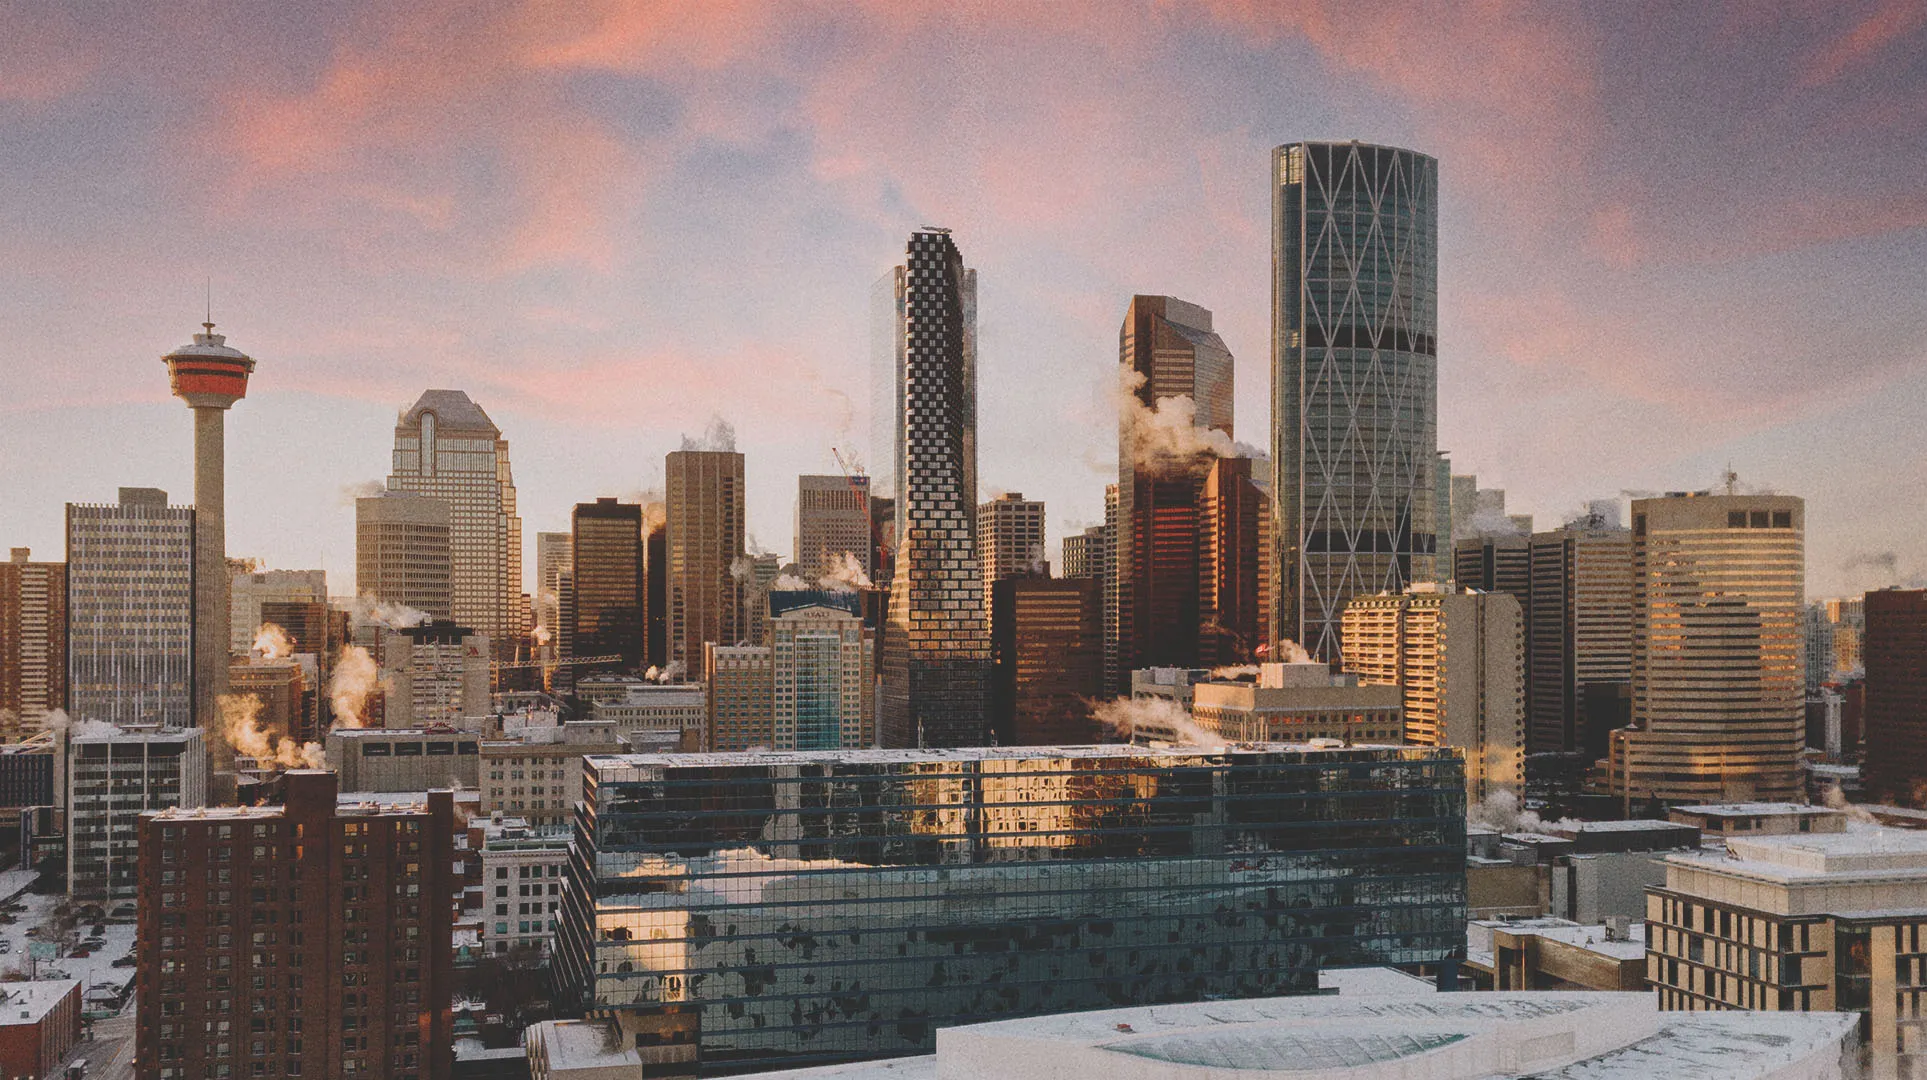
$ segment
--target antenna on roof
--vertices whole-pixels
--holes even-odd
[[[206,312],[204,326],[211,334],[214,327],[211,315],[211,274],[205,278]]]

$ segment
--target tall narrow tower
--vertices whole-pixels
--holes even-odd
[[[218,696],[227,691],[230,641],[230,578],[225,555],[224,493],[224,413],[245,395],[255,360],[225,344],[225,335],[216,334],[211,320],[203,324],[205,332],[194,335],[193,342],[162,357],[168,367],[172,392],[188,404],[194,413],[195,510],[193,622],[193,723],[206,730],[212,767],[216,772],[231,769],[230,752],[216,722]]]

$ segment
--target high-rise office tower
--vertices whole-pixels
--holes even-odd
[[[1120,672],[1149,667],[1195,667],[1200,661],[1200,495],[1208,473],[1233,434],[1233,356],[1213,329],[1211,311],[1172,296],[1133,296],[1120,329],[1119,376],[1126,394],[1119,418],[1118,501],[1113,568],[1117,582],[1107,623],[1115,627]]]
[[[770,590],[784,571],[780,559],[775,553],[761,552],[742,556],[731,568],[736,576],[743,600],[739,624],[741,641],[755,645],[769,646],[770,616]]]
[[[1434,494],[1435,555],[1432,580],[1441,584],[1452,583],[1455,569],[1455,559],[1452,541],[1456,536],[1454,523],[1453,482],[1450,457],[1446,451],[1440,450],[1437,455],[1433,472]]]
[[[749,645],[721,645],[706,643],[701,678],[709,722],[706,749],[714,751],[735,751],[773,748],[775,739],[773,655],[770,647]]]
[[[230,622],[229,653],[235,655],[246,655],[252,647],[258,630],[264,621],[262,613],[264,603],[281,602],[326,603],[328,599],[325,571],[321,570],[234,571],[230,577]]]
[[[509,444],[485,412],[461,390],[428,390],[399,418],[395,429],[392,471],[386,484],[389,490],[423,494],[448,504],[452,574],[449,618],[489,636],[498,648],[511,652],[525,630],[520,612],[522,592],[522,528],[510,466]]]
[[[147,1080],[194,1077],[354,1077],[372,1080],[447,1080],[453,1069],[451,1012],[454,813],[450,791],[427,791],[415,801],[338,802],[334,773],[296,769],[283,775],[284,804],[227,808],[214,814],[176,808],[140,820],[138,995],[136,1078]]]
[[[905,422],[907,375],[910,369],[911,317],[908,298],[928,294],[932,281],[926,266],[923,279],[913,279],[913,259],[888,270],[873,286],[871,300],[871,460],[868,471],[872,499],[891,500],[892,526],[882,545],[894,557],[904,519],[902,501],[906,488],[907,429]],[[955,292],[961,327],[961,423],[964,452],[964,483],[974,505],[976,486],[976,329],[977,283],[975,269],[959,266],[954,281],[942,286]],[[883,584],[891,578],[880,564],[871,571],[874,579]],[[949,235],[946,229],[925,229],[917,235]]]
[[[732,564],[745,550],[745,492],[743,455],[734,451],[682,449],[666,455],[666,561],[668,665],[686,673],[702,664],[706,642],[732,646],[742,638],[743,589],[732,574]]]
[[[1402,592],[1409,583],[1430,576],[1437,557],[1435,490],[1437,391],[1437,161],[1421,153],[1371,144],[1302,142],[1280,146],[1274,151],[1272,404],[1277,603],[1271,639],[1293,638],[1321,660],[1340,655],[1341,617],[1352,596]]]
[[[562,628],[560,624],[561,597],[558,588],[560,577],[572,562],[572,532],[538,532],[536,539],[537,560],[534,614],[537,636],[545,645],[545,656],[567,655],[559,651],[559,644]]]
[[[1804,673],[1801,661],[1804,578],[1804,503],[1797,497],[1697,493],[1633,501],[1633,590],[1632,728],[1612,732],[1609,766],[1612,791],[1625,799],[1720,801],[1793,799],[1802,791],[1798,756],[1804,742]]]
[[[168,367],[171,391],[189,405],[194,415],[195,528],[193,713],[196,723],[210,729],[209,748],[220,770],[227,757],[226,743],[217,723],[217,698],[227,690],[231,609],[229,598],[230,579],[225,550],[224,416],[234,403],[244,397],[255,360],[225,344],[225,335],[216,334],[211,319],[193,341],[161,358]]]
[[[642,530],[642,508],[639,504],[618,502],[615,498],[599,498],[594,502],[575,505],[572,517],[573,624],[571,639],[575,657],[615,655],[621,659],[593,670],[640,670],[644,667],[647,641],[646,610],[646,576]],[[575,673],[578,678],[593,669],[577,667]]]
[[[1596,512],[1577,518],[1560,529],[1534,534],[1530,540],[1530,589],[1527,603],[1528,663],[1527,698],[1529,751],[1536,753],[1584,753],[1594,760],[1606,756],[1609,731],[1626,725],[1631,673],[1633,579],[1631,533],[1612,517]]]
[[[194,717],[195,509],[169,505],[164,490],[121,487],[117,505],[68,504],[66,513],[68,644],[68,711],[75,720],[191,726]],[[225,666],[227,655],[225,617],[217,645]]]
[[[883,746],[980,746],[987,734],[990,670],[989,642],[982,601],[982,577],[976,541],[975,386],[975,280],[946,229],[921,229],[910,236],[904,266],[897,268],[894,305],[899,326],[901,380],[895,397],[899,424],[893,436],[900,448],[896,500],[898,544],[885,631],[880,726]]]
[[[990,617],[992,587],[996,581],[1018,576],[1048,576],[1048,565],[1045,550],[1045,507],[1043,502],[1027,500],[1018,492],[1009,492],[977,506],[976,519],[980,562],[984,578],[983,602],[986,618]]]
[[[490,641],[486,636],[445,620],[399,629],[383,629],[381,637],[381,682],[384,700],[383,728],[402,729],[431,724],[479,728],[490,711]]]
[[[869,500],[872,550],[870,574],[874,585],[887,591],[893,579],[896,553],[896,499],[872,495]]]
[[[41,730],[46,713],[66,706],[67,610],[66,565],[61,562],[32,562],[30,548],[12,548],[9,561],[0,564],[0,742],[17,743]]]
[[[1864,771],[1867,794],[1876,801],[1914,807],[1927,807],[1927,590],[1886,589],[1865,594]]]
[[[1254,460],[1240,456],[1216,459],[1202,483],[1198,499],[1199,545],[1199,666],[1241,664],[1256,658],[1268,628],[1264,610],[1260,605],[1261,583],[1266,575],[1263,566],[1264,505],[1269,495],[1252,479]]]
[[[449,619],[453,606],[454,572],[450,502],[406,491],[390,491],[356,500],[356,592],[363,597],[416,609],[432,618]]]
[[[1343,614],[1343,666],[1365,685],[1397,685],[1403,690],[1405,741],[1413,745],[1458,747],[1464,751],[1468,799],[1476,803],[1501,790],[1524,794],[1524,635],[1519,603],[1510,595],[1440,591],[1436,585],[1422,585],[1404,594],[1354,597]]]
[[[1060,577],[1102,579],[1104,566],[1108,563],[1110,538],[1102,525],[1086,526],[1082,532],[1064,537],[1061,544]]]
[[[1503,535],[1479,535],[1453,542],[1455,567],[1452,580],[1458,587],[1487,592],[1503,592],[1513,596],[1524,608],[1529,603],[1531,542],[1528,534],[1508,532]]]
[[[780,591],[770,595],[773,750],[824,750],[869,748],[875,744],[874,703],[874,642],[863,626],[861,598],[857,592]]]
[[[798,478],[795,561],[800,574],[811,582],[844,568],[846,555],[867,576],[871,574],[872,552],[869,477],[858,475],[803,475]]]
[[[662,501],[645,502],[644,511],[644,539],[647,581],[646,591],[647,619],[647,661],[650,666],[661,668],[667,665],[667,621],[668,593],[666,529],[666,509]]]
[[[998,581],[992,588],[992,650],[996,668],[994,729],[999,745],[1065,745],[1095,742],[1098,735],[1090,703],[1099,696],[1102,671],[1102,617],[1100,584],[1096,579],[1017,576]]]
[[[138,825],[143,813],[178,807],[202,807],[209,803],[208,757],[203,729],[185,728],[125,730],[91,725],[72,729],[67,749],[70,781],[64,794],[68,823],[67,871],[69,895],[76,901],[104,904],[137,898],[137,869],[144,856],[138,841]]]
[[[1122,627],[1120,623],[1123,603],[1116,561],[1120,541],[1116,538],[1119,527],[1119,484],[1108,484],[1105,490],[1105,513],[1102,528],[1110,543],[1103,561],[1101,584],[1103,591],[1103,694],[1113,696],[1128,696],[1131,692],[1131,671],[1123,665]]]

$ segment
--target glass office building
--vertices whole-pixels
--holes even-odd
[[[654,1060],[708,1072],[930,1052],[938,1028],[990,1019],[1116,1006],[1313,992],[1320,967],[1367,964],[1456,966],[1466,917],[1463,765],[1455,750],[1399,747],[1323,748],[1276,745],[1161,749],[1128,745],[690,755],[589,755],[560,933],[558,991],[578,1011],[617,1019],[625,1036]]]

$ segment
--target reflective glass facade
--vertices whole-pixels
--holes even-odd
[[[1455,963],[1465,944],[1464,793],[1461,759],[1452,751],[1397,747],[1316,750],[1289,746],[1193,749],[1090,746],[711,755],[588,755],[558,957],[558,992],[585,1013],[622,1016],[625,1029],[705,1071],[930,1052],[937,1028],[995,1018],[1105,1007],[1313,991],[1322,965]]]
[[[1434,470],[1437,464],[1437,161],[1414,151],[1351,142],[1288,144],[1274,152],[1272,417],[1277,536],[1273,567],[1278,607],[1272,638],[1294,638],[1319,659],[1335,659],[1340,651],[1341,616],[1351,596],[1401,592],[1409,583],[1431,578],[1438,563]]]

